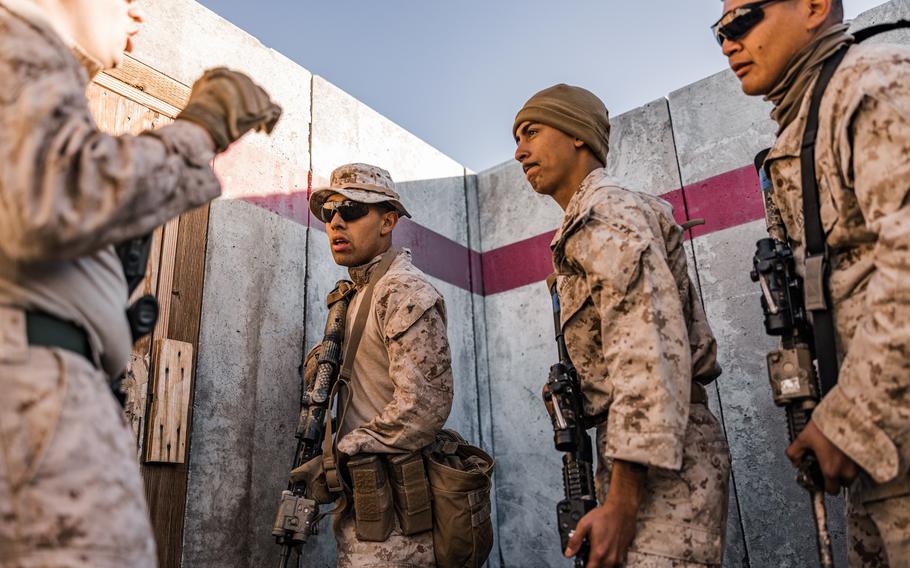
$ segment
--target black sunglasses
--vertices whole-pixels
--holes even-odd
[[[369,205],[365,203],[347,200],[343,201],[325,202],[320,209],[319,219],[325,223],[330,223],[336,213],[340,215],[345,222],[350,222],[366,216],[369,212]]]
[[[735,41],[743,37],[760,22],[764,19],[764,6],[783,0],[760,0],[733,9],[724,14],[711,28],[718,43],[721,47],[725,39]]]

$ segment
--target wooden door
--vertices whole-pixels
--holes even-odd
[[[157,544],[160,567],[180,566],[186,496],[188,451],[192,408],[191,404],[201,307],[208,214],[207,205],[182,215],[155,231],[146,277],[133,296],[153,293],[159,300],[159,318],[153,333],[135,344],[124,385],[127,396],[125,411],[134,432]],[[122,68],[100,74],[88,88],[87,93],[91,111],[101,129],[112,134],[135,134],[170,123],[189,98],[189,87],[127,56]]]

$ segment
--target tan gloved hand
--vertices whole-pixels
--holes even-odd
[[[221,152],[251,129],[271,133],[282,112],[281,107],[271,101],[268,94],[245,74],[222,67],[217,67],[206,71],[193,85],[188,105],[176,118],[190,121],[203,127],[209,132],[216,146],[216,152]]]
[[[290,471],[289,479],[293,483],[306,483],[308,497],[320,504],[328,504],[333,502],[337,499],[338,495],[329,491],[323,467],[323,456],[319,456]]]

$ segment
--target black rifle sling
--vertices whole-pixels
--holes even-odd
[[[815,164],[815,149],[818,130],[820,105],[827,86],[849,49],[849,45],[841,48],[825,62],[813,91],[800,153],[805,239],[806,276],[805,281],[806,307],[812,314],[812,324],[822,397],[837,384],[838,368],[834,322],[827,282],[829,269],[824,231],[821,220],[818,188]],[[896,29],[910,27],[910,21],[900,21],[872,26],[854,33],[855,43],[861,42],[875,35]]]
[[[804,225],[805,229],[805,306],[812,314],[812,324],[822,397],[837,384],[838,368],[834,322],[827,282],[829,268],[828,263],[825,236],[820,214],[819,197],[815,164],[815,148],[818,128],[820,103],[829,82],[848,49],[845,45],[825,62],[813,91],[800,154]]]

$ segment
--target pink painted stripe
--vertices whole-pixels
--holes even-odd
[[[428,274],[465,290],[482,295],[492,295],[544,280],[552,270],[549,246],[555,230],[485,252],[480,253],[406,218],[401,221],[395,233],[394,244],[412,249],[415,264]],[[756,174],[751,166],[745,166],[667,193],[660,196],[673,205],[676,221],[681,223],[690,218],[705,218],[706,224],[695,228],[690,232],[694,238],[763,218],[763,207]],[[240,198],[284,217],[324,232],[324,224],[310,215],[308,205],[308,190],[300,189],[289,193],[260,196],[245,196]]]
[[[471,256],[473,251],[457,242],[418,224],[407,218],[402,218],[393,234],[393,245],[410,248],[415,265],[426,273],[465,290],[482,294],[482,289],[473,287]]]
[[[556,231],[549,232],[482,253],[481,258],[484,295],[490,295],[502,292],[544,280],[552,271],[551,255],[549,245]]]
[[[689,218],[705,218],[706,224],[693,228],[692,234],[694,238],[764,218],[764,211],[757,174],[752,166],[738,168],[700,182],[685,187],[684,192],[687,205]]]

